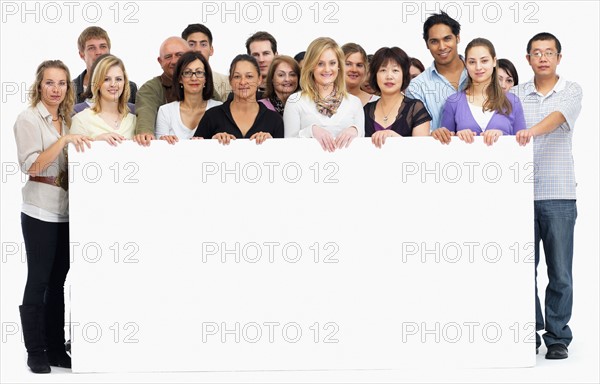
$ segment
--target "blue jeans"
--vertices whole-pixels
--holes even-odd
[[[568,323],[571,317],[573,302],[573,291],[572,268],[574,241],[574,228],[577,215],[576,200],[536,200],[534,204],[535,237],[536,317],[536,330],[547,330],[543,337],[546,346],[559,343],[568,346],[572,339],[572,333]],[[537,267],[539,263],[540,245],[540,239],[544,248],[549,281],[545,294],[545,323],[538,295],[537,280]],[[541,346],[541,341],[536,332],[536,346]]]

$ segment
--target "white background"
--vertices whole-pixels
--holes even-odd
[[[27,8],[40,11],[25,15],[21,9],[23,2],[2,2],[1,66],[2,100],[1,106],[2,224],[2,381],[32,380],[26,372],[24,348],[6,335],[5,328],[19,322],[17,307],[20,303],[27,269],[20,257],[11,256],[13,243],[20,247],[22,240],[19,219],[22,176],[14,173],[16,154],[12,128],[16,115],[26,107],[26,92],[38,64],[45,59],[62,59],[72,70],[73,78],[85,68],[78,56],[76,43],[79,33],[87,26],[97,24],[106,29],[112,40],[112,52],[123,59],[131,79],[139,85],[162,72],[156,60],[160,43],[168,36],[177,35],[190,23],[203,22],[213,31],[215,52],[210,62],[214,70],[225,74],[232,56],[245,51],[244,42],[254,31],[267,30],[278,39],[280,53],[293,55],[305,48],[317,36],[331,36],[341,44],[351,41],[359,43],[370,53],[382,46],[400,46],[410,55],[419,57],[427,67],[433,61],[422,39],[422,24],[428,13],[441,7],[458,18],[462,25],[460,52],[474,37],[485,37],[494,42],[499,57],[509,58],[516,64],[522,83],[530,78],[532,73],[524,58],[527,40],[537,32],[548,31],[557,34],[563,46],[563,59],[558,68],[559,74],[580,84],[584,90],[583,108],[575,129],[573,150],[576,164],[579,215],[576,228],[574,273],[575,283],[574,315],[571,324],[575,334],[568,361],[548,362],[539,355],[537,368],[528,370],[476,371],[353,372],[233,373],[190,375],[140,375],[91,377],[55,375],[34,379],[46,381],[121,380],[160,381],[177,380],[268,381],[295,380],[418,381],[454,380],[467,381],[598,381],[598,193],[598,48],[598,2],[494,2],[445,3],[427,2],[372,2],[368,4],[353,2],[318,3],[320,12],[315,23],[314,2],[297,2],[303,13],[296,24],[286,21],[281,12],[286,3],[278,1],[271,21],[266,3],[257,2],[263,17],[256,21],[255,9],[242,3],[228,2],[228,10],[238,7],[239,12],[226,15],[226,23],[221,22],[221,14],[203,16],[201,2],[131,2],[127,3],[99,2],[90,6],[83,2],[70,2],[74,14],[71,20],[67,3],[27,2]],[[13,5],[20,7],[16,15],[5,14]],[[324,23],[325,16],[335,11],[330,23]],[[292,7],[287,20],[295,17]],[[88,13],[84,16],[81,11],[87,6]],[[123,22],[129,14],[131,23]],[[115,23],[115,11],[120,10]],[[499,7],[502,15],[494,13]]]
[[[533,291],[533,251],[531,235],[533,182],[532,147],[519,147],[512,137],[504,137],[490,149],[478,137],[474,145],[458,142],[442,147],[429,137],[391,140],[380,151],[365,137],[352,142],[352,149],[333,154],[324,152],[315,140],[270,140],[259,146],[247,140],[237,140],[225,148],[214,140],[185,141],[173,146],[161,140],[147,149],[129,141],[117,149],[98,142],[93,151],[69,153],[70,164],[79,164],[70,171],[70,241],[75,244],[70,271],[72,320],[80,325],[73,333],[73,372],[99,372],[249,370],[396,369],[433,364],[466,368],[517,368],[535,366],[533,297],[521,293]],[[292,333],[280,327],[269,341],[266,328],[258,338],[255,326],[266,321],[293,325]],[[326,342],[314,332],[314,323],[331,324],[321,334],[335,333],[336,342]],[[478,205],[466,206],[459,201],[474,196],[485,196],[486,218]],[[223,341],[224,329],[231,330],[237,321],[241,328],[251,323],[236,343],[230,333]],[[206,337],[202,332],[204,323],[219,324],[220,335]],[[511,217],[514,222],[508,226],[493,217]],[[436,202],[440,196],[454,197],[451,202]],[[125,342],[125,335],[134,335],[136,342]],[[464,323],[477,324],[470,333]],[[423,207],[430,207],[432,214],[423,215]],[[264,243],[277,242],[270,251]]]

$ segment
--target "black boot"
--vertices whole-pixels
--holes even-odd
[[[27,364],[33,373],[48,373],[51,371],[45,349],[45,334],[44,313],[43,306],[29,305],[21,305],[19,308],[21,317],[22,329],[25,344],[28,354]]]
[[[64,319],[64,296],[53,298],[47,295],[45,309],[46,328],[47,346],[47,355],[50,366],[53,366],[67,368],[71,368],[71,357],[66,353],[65,344]]]

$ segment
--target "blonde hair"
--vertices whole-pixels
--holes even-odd
[[[99,113],[103,110],[100,104],[100,89],[109,70],[113,67],[118,66],[123,72],[123,91],[120,96],[118,102],[118,110],[122,117],[124,117],[129,113],[129,109],[127,102],[130,96],[130,88],[127,74],[123,62],[115,56],[110,55],[100,60],[96,65],[91,81],[90,85],[92,88],[92,96],[94,103],[91,108],[95,113]]]
[[[41,87],[44,76],[45,69],[54,68],[59,69],[64,71],[66,75],[67,88],[65,92],[65,96],[58,108],[59,115],[62,116],[67,126],[70,127],[71,123],[71,117],[75,101],[75,94],[68,67],[61,60],[48,60],[41,63],[38,67],[36,73],[36,78],[30,89],[29,97],[31,106],[34,107],[42,100],[42,92]]]
[[[305,55],[300,78],[300,86],[302,90],[302,95],[306,95],[312,100],[317,101],[319,97],[318,89],[314,79],[314,68],[316,67],[323,52],[330,49],[334,52],[338,61],[338,74],[334,82],[334,85],[339,95],[346,98],[347,94],[345,79],[345,66],[343,64],[345,60],[344,53],[333,39],[326,37],[319,37],[310,43]]]

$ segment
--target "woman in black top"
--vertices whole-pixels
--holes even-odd
[[[405,97],[403,91],[408,87],[410,80],[410,59],[403,50],[397,47],[389,48],[385,47],[380,49],[375,53],[371,62],[370,81],[371,86],[382,95],[379,100],[369,103],[364,107],[365,117],[365,136],[372,137],[372,142],[378,147],[384,144],[387,137],[411,136],[425,136],[429,135],[431,117],[421,101]]]
[[[283,120],[279,114],[266,108],[262,103],[258,103],[256,99],[256,91],[261,81],[260,70],[255,58],[249,55],[237,55],[230,67],[230,82],[234,96],[232,100],[226,102],[222,105],[213,108],[207,111],[201,120],[193,137],[201,137],[205,139],[217,139],[220,143],[225,145],[238,138],[248,138],[260,144],[269,138],[284,138]]]

